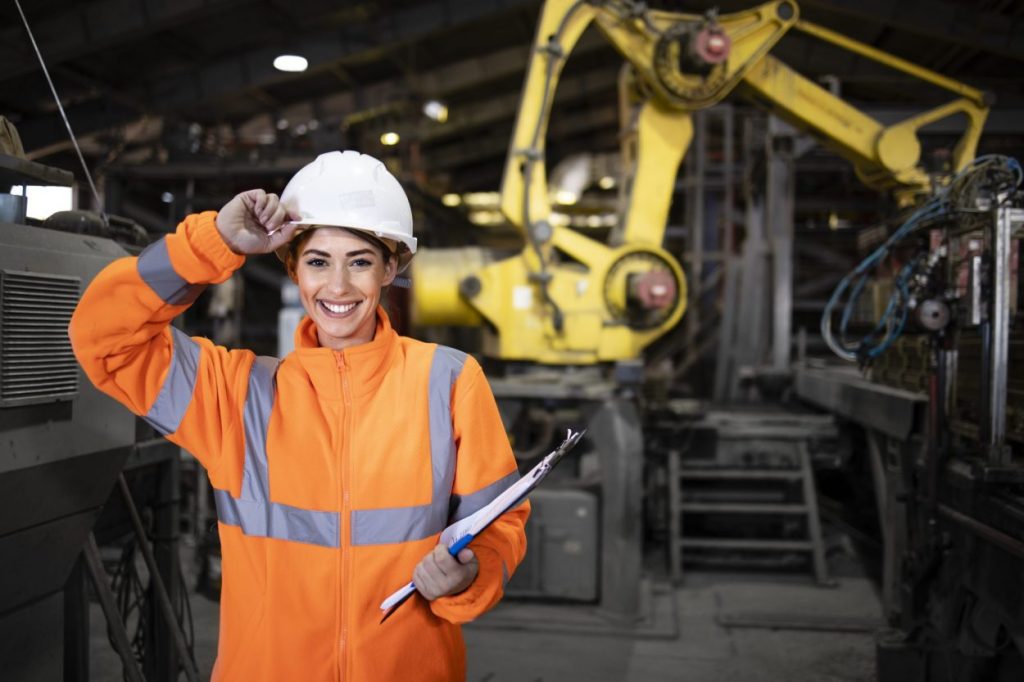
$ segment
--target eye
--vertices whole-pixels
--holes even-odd
[[[369,267],[373,265],[373,261],[369,259],[365,258],[355,258],[351,263],[354,267],[361,268]]]
[[[306,260],[306,264],[312,267],[319,268],[327,265],[327,261],[322,258],[317,257],[313,257]]]

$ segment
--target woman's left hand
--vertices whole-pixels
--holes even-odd
[[[413,573],[413,580],[418,591],[429,601],[445,596],[459,593],[468,588],[475,579],[479,570],[478,560],[470,549],[466,548],[460,551],[457,560],[449,554],[447,548],[439,544],[419,562]]]

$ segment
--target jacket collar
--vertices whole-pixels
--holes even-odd
[[[294,354],[313,384],[316,391],[324,398],[339,399],[343,397],[340,378],[343,372],[347,374],[352,396],[362,396],[376,390],[393,361],[397,348],[397,336],[385,311],[379,305],[376,311],[377,323],[374,337],[370,342],[337,351],[319,346],[316,324],[307,316],[303,318],[295,332],[295,350]]]

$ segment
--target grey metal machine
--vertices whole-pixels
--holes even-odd
[[[84,576],[89,572],[111,620],[113,602],[92,531],[124,468],[159,461],[171,463],[176,472],[178,450],[163,440],[155,440],[129,412],[93,387],[83,374],[72,353],[67,328],[82,291],[104,266],[146,242],[145,232],[130,223],[103,220],[85,212],[65,211],[39,225],[26,224],[24,198],[6,193],[15,185],[73,185],[70,173],[0,153],[0,317],[0,678],[27,682],[88,679],[88,593]],[[149,679],[178,679],[174,656],[163,653],[146,664]],[[130,678],[141,680],[122,623],[115,637]],[[112,511],[126,508],[138,519],[125,479],[120,478],[122,493]],[[177,565],[176,548],[155,547],[162,569]],[[157,622],[148,635],[159,638],[161,625]],[[167,523],[161,530],[170,537],[175,530]]]

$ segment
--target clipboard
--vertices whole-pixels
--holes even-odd
[[[562,457],[578,443],[586,431],[573,432],[569,430],[566,437],[558,447],[546,456],[526,474],[504,491],[489,504],[468,517],[449,526],[442,532],[439,542],[447,545],[449,554],[454,557],[501,515],[519,505],[546,477]],[[406,601],[417,591],[414,582],[410,582],[394,592],[381,603],[380,608],[384,613],[381,623],[385,621]]]

